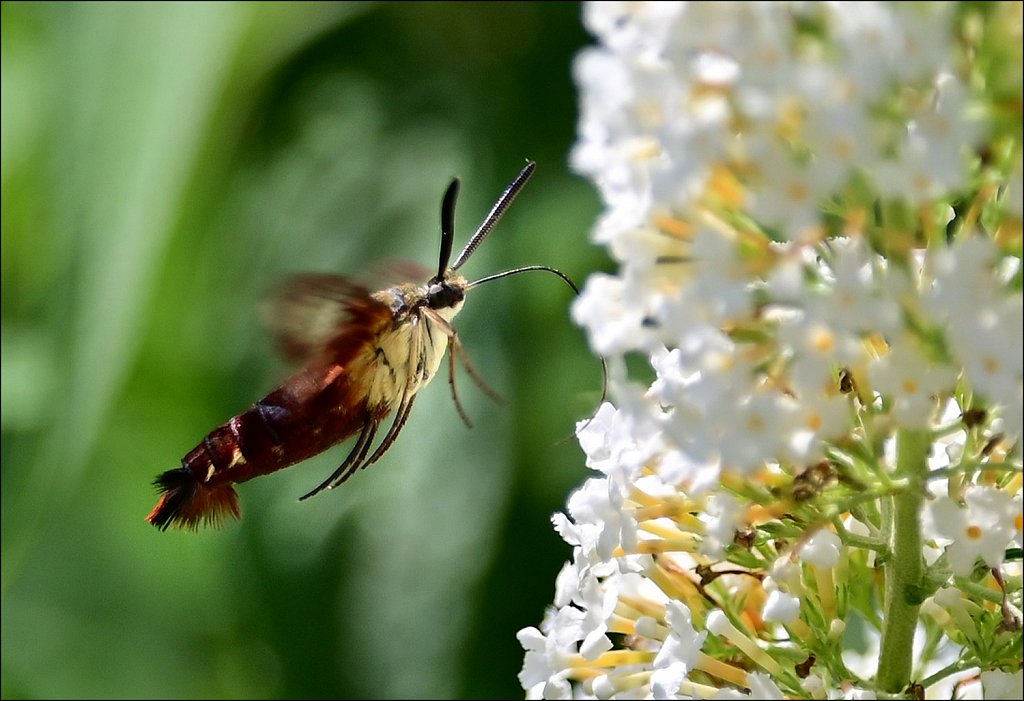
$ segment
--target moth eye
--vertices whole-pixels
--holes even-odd
[[[452,307],[464,298],[464,292],[461,287],[440,283],[429,286],[427,294],[427,302],[430,307],[434,309],[440,309]]]

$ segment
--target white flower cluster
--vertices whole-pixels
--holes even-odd
[[[530,698],[784,698],[874,698],[873,693],[941,693],[980,681],[988,699],[1021,678],[1021,438],[1024,421],[1022,269],[1022,4],[876,3],[593,2],[585,6],[585,23],[600,41],[577,58],[582,113],[573,164],[599,187],[606,208],[593,233],[621,266],[617,275],[592,275],[573,310],[596,352],[609,361],[612,399],[578,433],[589,467],[597,472],[552,520],[574,554],[557,579],[554,605],[540,627],[519,632],[527,656],[520,679]]]

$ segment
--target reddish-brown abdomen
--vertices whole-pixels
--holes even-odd
[[[307,282],[333,303],[343,301],[347,322],[322,346],[320,354],[255,405],[211,431],[182,461],[181,467],[163,473],[154,481],[162,496],[146,520],[164,530],[172,525],[194,528],[204,521],[215,524],[227,516],[239,516],[237,496],[232,485],[291,466],[324,451],[360,431],[368,421],[378,422],[393,408],[389,405],[367,406],[366,378],[358,376],[370,370],[366,358],[372,358],[380,336],[393,325],[392,309],[362,289],[331,277],[329,286],[322,276]],[[298,347],[307,350],[311,344],[307,342]]]
[[[163,496],[147,520],[163,529],[175,525],[194,528],[204,521],[215,525],[226,516],[238,517],[239,511],[237,497],[232,485],[288,467],[320,453],[352,436],[369,420],[379,420],[388,407],[368,408],[360,389],[345,372],[336,372],[334,378],[316,391],[304,395],[304,401],[296,402],[295,387],[312,380],[304,370],[249,409],[214,429],[184,457],[180,468],[163,473],[155,480]]]

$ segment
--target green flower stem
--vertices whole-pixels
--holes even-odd
[[[1003,603],[1004,599],[1004,595],[1002,592],[972,581],[965,577],[954,577],[954,585],[963,592],[972,598],[981,601],[987,601],[999,605]]]
[[[880,539],[868,536],[864,536],[858,535],[846,529],[841,520],[837,516],[831,520],[833,526],[844,545],[857,548],[873,551],[880,554],[884,554],[888,551],[889,545]]]
[[[921,512],[924,500],[922,487],[927,471],[927,459],[931,441],[928,432],[900,429],[896,438],[897,461],[895,477],[907,479],[910,487],[892,497],[886,510],[889,517],[891,558],[885,565],[886,588],[884,620],[878,669],[878,684],[881,689],[891,693],[901,692],[910,684],[913,664],[912,646],[921,600],[921,586],[924,571],[922,557]]]

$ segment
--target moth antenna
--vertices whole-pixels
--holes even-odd
[[[563,280],[573,291],[575,295],[579,295],[579,290],[576,284],[564,273],[556,269],[549,266],[539,265],[530,265],[513,269],[490,275],[467,284],[465,289],[468,290],[485,283],[499,279],[526,272],[535,271],[545,271],[554,274]]]
[[[455,208],[460,186],[459,178],[454,178],[448,187],[443,198],[441,210],[441,241],[438,271],[432,282],[438,282],[442,280],[447,269],[453,247],[454,231]]]
[[[456,260],[451,266],[451,270],[458,270],[472,254],[498,222],[506,210],[532,174],[536,166],[535,161],[528,161],[526,165],[501,195],[483,222],[460,253]]]
[[[601,396],[598,402],[598,408],[607,400],[608,387],[608,372],[606,359],[602,356],[598,356],[602,366],[602,391]],[[590,415],[582,424],[566,437],[556,442],[556,445],[558,445],[578,437],[580,433],[584,430],[591,424],[595,417],[594,415]]]
[[[530,271],[544,271],[556,275],[572,289],[575,295],[579,295],[579,288],[566,274],[552,267],[541,265],[530,265],[490,275],[470,283],[466,287],[467,291],[476,286],[495,280]],[[599,356],[602,368],[602,392],[598,407],[606,400],[608,392],[608,372],[607,363],[604,357]],[[560,440],[555,444],[560,444],[574,438],[592,422],[593,415],[581,426],[568,436]]]

